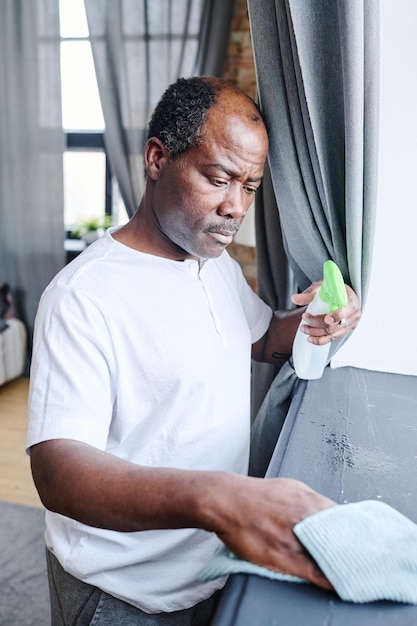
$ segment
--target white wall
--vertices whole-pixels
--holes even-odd
[[[332,366],[350,365],[380,371],[417,375],[417,139],[417,0],[381,0],[381,85],[378,202],[376,232],[372,278],[366,306],[359,326],[333,359]]]
[[[235,243],[240,245],[244,245],[254,247],[256,246],[255,227],[255,213],[254,202],[252,202],[243,221],[237,234],[234,239]]]

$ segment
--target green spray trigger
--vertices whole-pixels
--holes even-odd
[[[339,268],[332,260],[329,260],[324,263],[323,270],[323,282],[319,292],[320,298],[328,304],[328,314],[347,305],[348,299],[343,277]]]

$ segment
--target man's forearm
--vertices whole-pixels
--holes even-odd
[[[274,312],[269,329],[261,341],[254,345],[252,351],[252,358],[255,360],[275,364],[280,364],[290,356],[296,331],[300,323],[302,314],[306,308],[304,307],[291,310],[284,310]]]
[[[226,473],[181,470],[168,468],[155,468],[139,466],[80,442],[62,439],[44,442],[31,448],[31,461],[33,477],[41,499],[46,508],[91,526],[126,532],[152,529],[198,527],[215,530],[214,526],[214,510],[209,503],[209,494],[224,491],[227,480]]]

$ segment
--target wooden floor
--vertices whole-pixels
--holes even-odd
[[[29,458],[25,451],[25,439],[27,420],[27,403],[29,378],[23,377],[10,382],[0,387],[0,500],[26,505],[38,507],[42,506],[31,477]]]

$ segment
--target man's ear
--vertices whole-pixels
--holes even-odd
[[[144,152],[144,163],[147,174],[151,179],[156,180],[160,177],[161,172],[169,157],[169,153],[162,141],[155,137],[151,137],[146,141]]]

